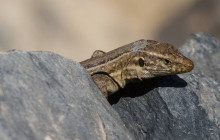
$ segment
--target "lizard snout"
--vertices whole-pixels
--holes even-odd
[[[178,59],[176,60],[178,60],[177,63],[174,64],[171,71],[174,73],[178,73],[176,74],[181,73],[189,72],[194,68],[194,64],[193,61],[185,57],[184,58]]]
[[[194,67],[194,65],[193,61],[187,58],[183,61],[183,64],[182,62],[183,67],[181,68],[182,72],[187,72],[191,71]]]

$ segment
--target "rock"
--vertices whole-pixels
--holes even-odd
[[[109,101],[120,116],[126,126],[135,137],[140,140],[145,139],[153,140],[161,139],[165,140],[176,139],[190,139],[194,140],[209,139],[216,140],[220,139],[220,86],[219,81],[220,65],[219,61],[220,51],[220,41],[210,35],[203,33],[198,33],[191,36],[182,47],[183,53],[193,60],[195,64],[195,68],[191,73],[160,77],[146,80],[142,83],[133,85],[129,85],[123,90],[109,98]]]
[[[214,79],[220,83],[220,41],[217,39],[208,34],[204,33],[198,33],[190,36],[190,37],[182,47],[182,49],[183,53],[194,61],[195,65],[194,73],[197,73],[201,75],[201,76],[210,77]]]
[[[74,140],[72,139],[89,140],[116,139],[134,139],[131,133],[125,127],[118,114],[112,108],[102,94],[98,90],[85,70],[77,63],[53,53],[47,52],[33,52],[12,51],[0,54],[0,113],[0,139],[5,140]]]
[[[141,83],[132,84],[128,85],[122,90],[110,97],[108,102],[93,83],[90,76],[86,72],[79,64],[53,53],[47,52],[34,52],[12,51],[0,54],[0,140],[16,140],[36,140],[40,139],[49,140],[63,139],[67,140],[72,139],[94,140],[107,139],[131,140],[136,139],[140,140],[145,139],[164,139],[190,139],[194,140],[207,139],[217,140],[220,139],[220,108],[219,59],[220,41],[210,35],[203,33],[198,33],[191,36],[182,47],[183,53],[193,60],[195,64],[195,69],[189,73],[148,79]],[[110,107],[109,103],[113,104]]]

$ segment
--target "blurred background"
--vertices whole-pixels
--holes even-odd
[[[32,51],[51,51],[72,59],[76,61],[81,61],[90,57],[95,50],[99,49],[104,51],[108,51],[140,39],[151,39],[163,42],[167,42],[177,46],[181,46],[190,34],[201,31],[209,33],[220,39],[220,0],[139,0],[61,0],[0,0],[0,51],[5,51],[13,49]]]

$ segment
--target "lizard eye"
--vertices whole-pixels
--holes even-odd
[[[143,67],[144,65],[144,60],[141,58],[139,58],[138,62],[140,67]]]
[[[171,63],[169,60],[165,59],[163,60],[165,61],[163,61],[165,65],[167,65]]]

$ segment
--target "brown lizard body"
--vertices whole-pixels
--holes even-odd
[[[139,40],[116,49],[106,53],[102,51],[95,51],[92,58],[86,60],[81,62],[81,63],[92,77],[97,86],[106,97],[114,93],[125,86],[128,83],[134,81],[138,79],[141,80],[160,76],[169,75],[188,72],[192,70],[194,66],[193,62],[178,51],[173,45],[165,43],[160,43],[156,41],[150,40]]]

